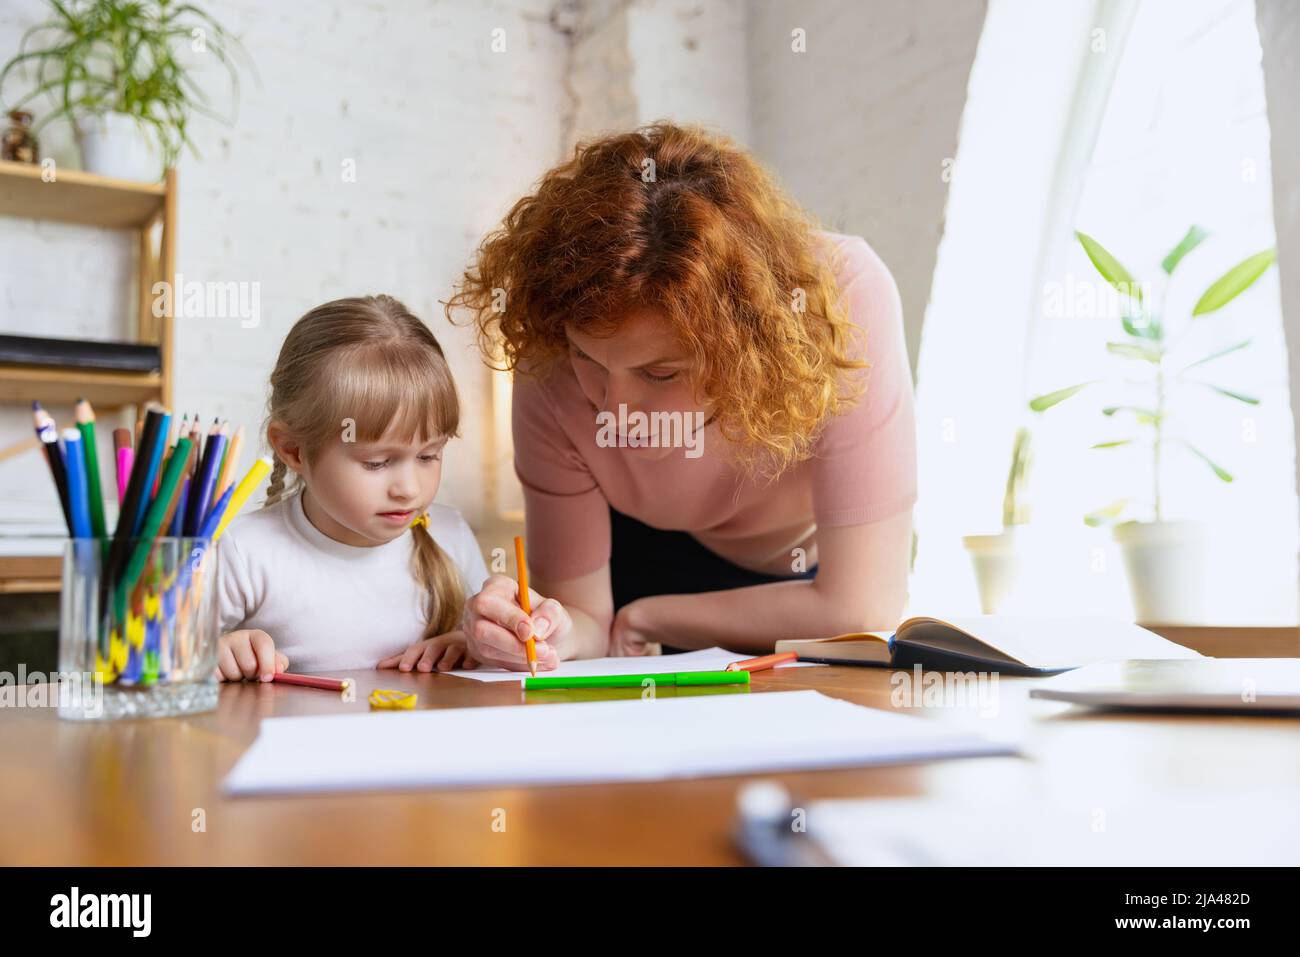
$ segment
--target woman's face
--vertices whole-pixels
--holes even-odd
[[[571,364],[584,394],[600,415],[597,420],[613,427],[604,433],[617,436],[617,445],[640,457],[659,459],[701,443],[701,430],[711,415],[709,408],[695,401],[693,382],[697,373],[687,352],[676,340],[662,316],[651,309],[638,309],[627,314],[613,335],[596,337],[571,328],[566,330]]]

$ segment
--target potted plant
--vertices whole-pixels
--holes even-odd
[[[1028,522],[1029,514],[1026,492],[1031,456],[1031,431],[1022,426],[1015,434],[1009,472],[1005,488],[1002,511],[1002,529],[1001,533],[963,536],[963,544],[971,558],[979,592],[981,609],[984,614],[996,614],[1014,587],[1019,575],[1020,564],[1016,528]]]
[[[10,109],[18,109],[45,95],[56,105],[37,125],[37,130],[55,118],[64,117],[74,126],[85,170],[122,179],[157,180],[168,166],[174,165],[185,144],[197,155],[187,130],[192,113],[199,113],[221,119],[208,105],[209,99],[191,74],[191,66],[210,54],[230,77],[233,98],[239,89],[236,62],[248,62],[241,46],[210,15],[191,3],[168,0],[47,0],[53,16],[25,31],[17,52],[0,71],[0,90],[20,66],[35,83]]]
[[[1158,303],[1113,255],[1092,237],[1076,231],[1077,238],[1100,276],[1120,293],[1122,337],[1105,345],[1109,352],[1134,362],[1145,374],[1143,381],[1150,392],[1149,405],[1116,404],[1102,407],[1103,416],[1131,420],[1138,434],[1097,443],[1092,449],[1107,450],[1143,441],[1148,444],[1151,464],[1151,496],[1144,519],[1123,519],[1133,500],[1126,498],[1087,514],[1084,521],[1092,527],[1113,525],[1113,535],[1121,548],[1136,616],[1140,621],[1150,623],[1194,623],[1202,619],[1207,547],[1204,525],[1194,520],[1171,520],[1166,517],[1162,499],[1163,467],[1170,453],[1182,453],[1209,468],[1222,482],[1232,482],[1233,476],[1180,432],[1171,430],[1173,387],[1186,385],[1209,389],[1231,401],[1257,406],[1259,399],[1199,378],[1200,367],[1251,345],[1249,338],[1179,365],[1178,348],[1190,326],[1224,307],[1251,286],[1276,260],[1276,250],[1263,250],[1234,265],[1208,287],[1185,318],[1174,329],[1164,311],[1168,286],[1180,262],[1209,235],[1195,224],[1161,262],[1163,277]],[[1102,380],[1090,380],[1031,399],[1029,409],[1041,413]]]

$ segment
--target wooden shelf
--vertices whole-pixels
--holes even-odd
[[[44,182],[40,165],[0,161],[0,215],[43,220],[49,220],[113,228],[143,227],[162,212],[166,195],[165,183],[147,183],[114,179],[74,170],[57,170],[55,182]]]
[[[160,399],[162,391],[162,377],[159,372],[141,373],[133,372],[85,370],[17,365],[0,365],[0,403],[29,404],[34,397],[48,405],[72,404],[79,398],[86,398],[95,409],[113,409]]]
[[[46,593],[59,592],[61,588],[61,576],[62,558],[58,556],[0,556],[0,594],[33,593]]]
[[[0,215],[43,221],[55,221],[132,231],[138,251],[135,290],[134,341],[159,346],[159,370],[145,373],[43,366],[22,363],[0,364],[0,403],[28,405],[35,398],[51,405],[69,405],[84,396],[98,412],[155,401],[172,405],[174,329],[172,313],[154,315],[152,290],[156,281],[170,281],[174,275],[178,208],[176,171],[168,169],[162,182],[150,183],[113,179],[79,171],[58,169],[53,183],[43,181],[41,166],[0,161]],[[16,556],[0,561],[0,593],[58,591],[58,561],[36,556]],[[0,461],[26,454],[36,443],[25,439],[0,449]]]

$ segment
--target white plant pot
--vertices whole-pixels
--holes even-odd
[[[77,135],[82,157],[83,170],[103,176],[134,181],[156,182],[161,178],[162,162],[145,130],[134,117],[120,113],[107,114],[83,117],[76,122]]]
[[[963,544],[971,558],[979,592],[981,608],[984,614],[997,614],[1014,587],[1019,576],[1020,564],[1020,550],[1017,545],[1014,525],[997,534],[963,536]]]
[[[1202,624],[1205,619],[1205,590],[1207,582],[1208,538],[1204,524],[1194,521],[1162,521],[1158,522],[1129,522],[1116,526],[1113,535],[1120,548],[1125,566],[1136,619],[1142,624]]]

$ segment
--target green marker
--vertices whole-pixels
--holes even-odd
[[[746,671],[701,671],[678,673],[596,676],[579,676],[525,677],[524,690],[537,690],[583,688],[616,688],[643,687],[648,683],[657,686],[674,686],[679,687],[721,685],[749,685],[751,675]]]

